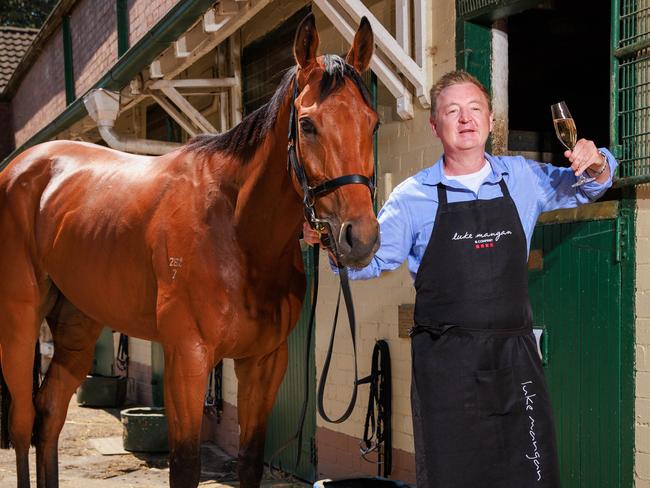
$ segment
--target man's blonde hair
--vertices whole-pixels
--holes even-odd
[[[492,111],[492,101],[489,93],[479,80],[464,70],[456,70],[444,74],[432,87],[430,91],[431,107],[431,111],[430,118],[434,119],[437,106],[437,99],[443,89],[453,85],[464,83],[471,83],[479,88],[486,98],[490,112]]]

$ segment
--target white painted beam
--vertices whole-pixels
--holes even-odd
[[[196,137],[201,131],[192,125],[191,121],[180,112],[171,104],[163,97],[158,95],[154,93],[150,93],[151,97],[159,104],[164,111],[168,114],[192,137]]]
[[[217,14],[214,8],[209,10],[204,14],[203,19],[203,28],[204,32],[208,33],[212,33],[217,32],[230,21],[233,17],[233,15],[223,15]]]
[[[190,119],[190,120],[205,133],[217,133],[217,131],[207,119],[186,99],[172,86],[164,86],[159,89]]]
[[[211,89],[220,88],[227,89],[232,87],[239,86],[239,81],[234,77],[229,77],[225,78],[188,79],[160,80],[153,82],[149,87],[153,89],[160,89],[170,87],[177,89],[198,89],[202,88]]]
[[[410,7],[410,0],[396,0],[396,37],[397,41],[407,55],[410,55],[410,17],[409,13]]]
[[[154,60],[150,65],[149,69],[150,73],[150,78],[155,79],[163,78],[163,74],[161,64],[162,63],[158,60]]]
[[[414,58],[416,63],[423,69],[425,74],[428,73],[428,68],[426,65],[426,55],[425,51],[426,47],[425,38],[429,30],[427,27],[427,17],[431,15],[431,8],[428,4],[427,0],[414,0]]]
[[[220,126],[221,130],[225,132],[229,127],[228,93],[222,92],[217,95],[219,103],[219,108]]]
[[[383,60],[375,53],[372,57],[370,63],[370,67],[381,80],[397,101],[397,110],[398,114],[402,120],[412,119],[414,115],[411,95],[403,82]],[[328,0],[314,0],[314,2],[348,42],[352,43],[356,31],[330,3]]]
[[[231,68],[230,73],[232,73],[237,83],[237,84],[230,89],[230,116],[231,127],[233,127],[241,122],[243,115],[243,107],[241,83],[242,74],[241,73],[241,42],[240,33],[236,32],[229,39]]]
[[[239,8],[238,14],[227,18],[217,24],[212,24],[210,19],[215,19],[214,9],[210,9],[203,17],[203,22],[199,22],[186,33],[187,37],[194,35],[196,30],[202,33],[201,39],[188,57],[180,58],[175,58],[173,48],[167,50],[157,59],[160,76],[166,79],[173,79],[202,57],[207,54],[238,30],[261,10],[271,2],[271,0],[251,0],[244,2],[238,2]],[[206,23],[211,32],[206,35]]]
[[[190,56],[190,51],[187,46],[187,38],[184,34],[183,36],[179,37],[177,41],[174,44],[174,53],[177,58],[184,58]]]
[[[365,6],[360,0],[338,0],[338,2],[357,24],[364,15],[371,23],[377,45],[390,61],[395,64],[397,68],[414,86],[421,105],[425,108],[429,108],[430,104],[426,77],[423,71],[411,57],[407,55],[399,44],[387,30]]]

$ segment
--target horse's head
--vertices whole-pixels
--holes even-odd
[[[299,26],[294,43],[294,52],[297,63],[296,75],[297,95],[294,102],[299,163],[304,167],[305,180],[314,193],[306,198],[306,213],[317,217],[316,226],[329,224],[329,230],[340,255],[340,264],[355,267],[366,266],[379,246],[378,224],[373,211],[372,196],[374,185],[373,136],[378,127],[379,116],[371,106],[368,93],[359,75],[368,68],[373,49],[373,36],[369,21],[363,18],[346,59],[331,55],[316,57],[319,40],[313,15],[309,15]],[[302,195],[305,187],[294,174],[294,184]]]

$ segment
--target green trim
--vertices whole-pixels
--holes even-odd
[[[66,96],[66,104],[69,105],[73,103],[76,99],[75,92],[73,61],[73,55],[71,33],[69,18],[69,16],[64,16],[62,20],[62,33],[63,43],[64,65],[65,90]]]
[[[610,93],[614,95],[610,97],[610,148],[617,148],[619,144],[618,96],[619,82],[618,78],[619,64],[619,59],[614,55],[611,60],[610,73],[611,73],[610,86]],[[617,48],[619,43],[620,35],[619,14],[618,16],[619,6],[619,0],[612,0],[611,27],[611,48],[614,53]],[[616,158],[621,155],[615,154]]]
[[[462,69],[468,72],[477,78],[491,94],[492,41],[491,28],[458,19],[456,26],[456,63],[457,69]]]
[[[489,25],[495,21],[509,16],[517,14],[532,8],[549,8],[553,3],[549,0],[457,0],[457,16],[465,20]]]
[[[139,41],[126,52],[116,63],[91,89],[104,88],[110,90],[119,90],[126,85],[143,69],[147,66],[162,52],[184,32],[213,4],[215,0],[184,0],[171,8],[167,15],[160,21]],[[60,132],[74,123],[82,119],[87,113],[80,97],[68,106],[65,111],[48,124],[21,146],[15,150],[0,163],[0,171],[21,152],[39,143],[52,139]]]
[[[492,59],[492,35],[491,28],[484,26],[464,21],[457,14],[456,29],[456,68],[464,70],[477,78],[484,86],[489,93],[492,94],[491,81]],[[486,146],[486,150],[491,153],[492,147],[492,135],[489,136]]]
[[[125,54],[129,48],[129,21],[127,0],[116,0],[116,10],[117,32],[117,40],[118,58]]]
[[[636,189],[633,185],[650,182],[650,177],[632,177],[615,179],[614,186],[622,187],[620,205],[620,229],[626,233],[619,236],[620,242],[617,252],[622,257],[621,266],[621,320],[620,350],[621,358],[620,383],[621,387],[619,403],[621,423],[619,427],[621,457],[619,461],[620,471],[620,487],[625,488],[632,488],[634,484],[635,438],[635,360],[636,338],[635,334],[636,276]],[[620,148],[619,115],[619,59],[625,54],[624,50],[619,50],[620,36],[620,0],[611,0],[611,48],[612,52],[611,65],[610,132],[610,148]],[[617,152],[617,157],[622,155]]]
[[[621,457],[619,461],[620,469],[620,488],[632,488],[634,483],[635,431],[635,346],[636,342],[635,331],[636,271],[636,187],[629,187],[622,190],[620,218],[622,248],[620,253],[621,257],[621,343],[619,348],[621,356],[620,383],[621,387],[619,403],[621,424],[619,428]]]

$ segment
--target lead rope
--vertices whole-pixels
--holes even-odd
[[[282,468],[274,468],[274,462],[284,450],[286,450],[295,440],[297,443],[297,452],[294,470],[296,472],[301,462],[302,449],[303,431],[309,400],[310,383],[309,364],[311,345],[315,320],[315,314],[318,295],[319,272],[318,274],[319,262],[320,246],[317,244],[312,247],[313,276],[312,283],[312,301],[308,326],[305,353],[305,362],[304,389],[305,393],[300,412],[296,433],[274,452],[269,460],[269,467],[272,476],[279,480],[281,476],[276,472]]]
[[[341,423],[351,415],[357,399],[358,379],[356,345],[356,325],[347,268],[339,265],[340,259],[336,239],[330,238],[333,234],[329,222],[316,217],[314,205],[316,197],[330,192],[343,184],[366,184],[374,197],[376,174],[371,180],[361,175],[346,175],[328,181],[313,188],[308,185],[304,167],[299,162],[297,150],[297,135],[295,101],[298,94],[298,84],[295,78],[291,105],[288,135],[288,153],[287,170],[289,175],[293,171],[303,191],[303,206],[305,217],[311,226],[320,232],[328,230],[322,239],[323,244],[333,252],[339,272],[340,285],[330,343],[322,375],[318,386],[317,409],[323,419],[331,423]],[[323,404],[324,391],[333,349],[333,345],[340,305],[341,293],[344,298],[352,340],[354,360],[354,379],[352,396],[345,412],[337,419],[332,419],[326,414]],[[293,436],[274,452],[269,461],[270,473],[275,477],[274,460],[295,441],[299,442],[295,466],[296,471],[301,461],[303,428],[309,397],[309,368],[305,367],[305,396],[301,410],[297,431]],[[320,245],[313,245],[313,296],[308,329],[305,365],[309,365],[309,354],[313,332],[318,292],[318,272]]]

